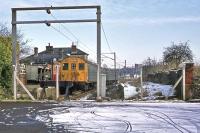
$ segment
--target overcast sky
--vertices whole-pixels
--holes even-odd
[[[148,57],[154,58],[158,60],[162,58],[162,52],[164,51],[164,47],[170,46],[172,41],[176,43],[188,41],[188,40],[195,56],[195,60],[199,60],[200,56],[200,0],[0,0],[0,23],[6,23],[11,28],[11,7],[49,6],[89,5],[101,5],[102,9],[102,22],[111,50],[109,50],[102,32],[102,53],[113,51],[117,53],[118,62],[123,62],[126,58],[128,66],[131,66],[136,63],[140,63]],[[55,47],[66,47],[71,46],[72,42],[79,40],[78,47],[91,55],[89,57],[95,60],[96,46],[96,23],[77,23],[75,24],[64,24],[64,26],[56,24],[51,25],[55,28],[49,27],[43,24],[39,25],[21,25],[17,27],[24,33],[26,39],[31,40],[29,44],[33,47],[37,46],[40,51],[44,50],[47,43],[51,43]],[[96,14],[95,10],[78,10],[74,11],[70,10],[68,11],[52,11],[52,15],[47,14],[45,11],[38,12],[20,12],[18,15],[18,20],[39,20],[56,19],[64,19],[95,18]],[[104,59],[103,63],[112,64],[108,59]],[[76,36],[71,35],[68,30]],[[60,30],[60,33],[54,29]]]

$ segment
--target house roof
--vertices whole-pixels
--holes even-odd
[[[59,60],[64,58],[70,55],[88,55],[88,54],[81,50],[77,48],[75,53],[71,51],[73,50],[72,49],[71,47],[55,48],[54,48],[51,46],[52,49],[43,51],[37,54],[34,54],[29,56],[25,58],[20,60],[20,63],[31,64],[29,63],[40,64],[47,64],[52,62],[55,57],[57,61],[58,60]]]

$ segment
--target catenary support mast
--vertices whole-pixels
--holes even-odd
[[[17,24],[42,24],[61,23],[72,23],[91,22],[96,22],[97,24],[97,63],[98,67],[97,76],[97,98],[100,97],[100,89],[101,89],[100,85],[101,65],[101,7],[99,6],[68,6],[54,7],[50,6],[52,7],[35,7],[17,8],[12,8],[12,40],[13,52],[12,59],[13,59],[12,63],[14,68],[13,69],[13,84],[14,98],[16,101],[17,97],[17,88],[16,84],[17,68],[17,63],[16,59],[17,55],[16,52],[17,34]],[[67,9],[71,9],[69,10],[76,9],[96,9],[97,18],[95,19],[90,19],[72,20],[56,20],[30,21],[17,21],[17,11],[21,11],[20,12],[24,11],[28,11],[45,10],[65,10]]]

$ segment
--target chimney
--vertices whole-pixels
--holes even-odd
[[[34,47],[34,55],[36,55],[37,57],[38,53],[38,48],[36,47]]]
[[[46,47],[46,51],[50,53],[53,52],[53,46],[50,46],[50,42],[49,44],[48,42],[49,45],[47,46]]]
[[[77,50],[76,45],[75,46],[73,42],[72,44],[71,49],[71,54],[77,54]]]

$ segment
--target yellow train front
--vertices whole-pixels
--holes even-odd
[[[47,86],[52,85],[50,86],[54,86],[55,85],[56,75],[56,65],[59,65],[59,83],[60,93],[62,94],[66,94],[70,93],[75,90],[87,90],[91,88],[95,88],[96,87],[97,75],[97,65],[94,63],[93,63],[82,57],[76,56],[72,56],[72,55],[65,58],[64,59],[53,64],[52,76],[52,80],[50,81],[46,81]],[[114,81],[114,70],[102,69],[102,73],[106,74],[107,76],[107,81]]]
[[[77,82],[82,83],[87,83],[88,77],[88,65],[86,61],[86,60],[83,59],[79,57],[75,57],[71,56],[69,57],[68,57],[64,59],[60,62],[60,71],[59,76],[60,74],[60,80],[63,81]]]
[[[94,87],[94,81],[90,82],[88,79],[88,71],[89,67],[88,66],[88,61],[82,57],[77,56],[73,56],[71,55],[58,62],[54,63],[53,68],[53,74],[52,78],[54,82],[51,84],[55,83],[56,77],[56,65],[59,65],[59,84],[60,92],[61,94],[70,93],[75,90],[87,90],[90,88]],[[50,82],[52,81],[48,81],[48,85]]]

